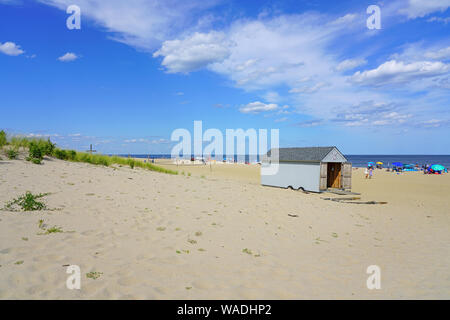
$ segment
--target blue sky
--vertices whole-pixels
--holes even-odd
[[[450,0],[346,1],[247,1],[67,0],[0,0],[0,126],[10,134],[49,136],[61,147],[85,150],[91,142],[102,153],[171,153],[170,135],[176,128],[185,128],[193,132],[193,120],[202,120],[205,128],[280,129],[280,146],[303,146],[336,145],[346,154],[449,154],[450,112]],[[68,30],[66,8],[73,3],[81,8],[81,30]],[[378,5],[381,11],[381,30],[367,29],[368,5]]]

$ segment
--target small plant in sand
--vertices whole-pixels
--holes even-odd
[[[10,160],[17,159],[18,155],[18,153],[17,149],[13,148],[11,149],[9,149],[5,151],[5,154]]]
[[[167,229],[164,227],[159,227],[155,230],[159,231],[163,231]]]
[[[322,242],[329,242],[325,240],[324,240],[319,237],[318,236],[315,240],[316,245],[317,244],[320,244]]]
[[[45,233],[45,234],[58,233],[62,233],[63,231],[61,227],[54,226],[52,227],[47,229]]]
[[[48,235],[54,233],[62,233],[64,232],[61,227],[55,226],[49,228],[45,228],[48,226],[45,224],[43,219],[40,219],[38,223],[39,230],[40,229],[46,231],[44,232],[37,233],[37,235]]]
[[[197,241],[192,239],[188,239],[187,241],[192,244],[196,244],[197,242]]]
[[[24,263],[24,261],[22,260],[15,262],[15,265],[20,265]]]
[[[33,194],[27,191],[25,195],[20,196],[17,198],[11,201],[6,204],[4,209],[10,211],[36,211],[48,209],[45,204],[36,200],[43,197],[50,193],[38,194]]]
[[[251,255],[253,254],[251,250],[247,248],[245,248],[241,251],[244,253]]]
[[[101,272],[96,272],[92,271],[88,273],[86,273],[86,277],[94,280],[98,279],[103,273]]]
[[[201,236],[202,234],[202,232],[198,231],[195,233],[195,236]]]

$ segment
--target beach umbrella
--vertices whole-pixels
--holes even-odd
[[[368,162],[368,165],[371,166],[372,165],[373,167],[374,162]]]
[[[393,162],[392,165],[395,166],[402,167],[403,165],[403,163],[399,162]]]
[[[384,163],[382,162],[378,161],[380,162],[376,162],[376,164],[378,164],[382,165]]]
[[[435,164],[431,166],[431,169],[435,171],[441,171],[445,170],[445,167],[441,165],[437,164]]]

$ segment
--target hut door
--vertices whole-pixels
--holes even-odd
[[[352,164],[350,163],[343,163],[342,166],[342,186],[340,186],[344,189],[351,189],[351,185],[352,169]]]
[[[341,186],[341,163],[328,163],[327,178],[328,176],[327,187],[336,188],[340,188]]]

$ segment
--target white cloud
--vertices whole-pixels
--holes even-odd
[[[17,56],[23,54],[25,51],[20,48],[20,46],[12,42],[6,42],[2,44],[0,42],[0,52],[1,52],[7,55],[13,56]]]
[[[448,119],[429,119],[431,120],[427,120],[419,122],[418,125],[419,126],[427,128],[437,128],[447,124],[447,126],[450,122]]]
[[[318,126],[322,124],[323,124],[323,120],[307,120],[305,121],[299,122],[294,124],[294,126],[297,126],[302,128],[306,128]]]
[[[130,143],[138,143],[155,144],[164,144],[171,143],[171,141],[163,138],[157,139],[152,139],[140,138],[136,139],[127,139],[122,142],[129,144]]]
[[[421,42],[418,42],[405,45],[402,52],[393,54],[390,56],[390,60],[395,60],[399,61],[408,62],[408,63],[421,61],[436,60],[444,61],[450,59],[450,47],[448,43],[442,41],[433,45],[425,46],[422,40]]]
[[[450,5],[450,0],[410,0],[405,2],[403,7],[398,10],[398,12],[405,15],[409,18],[412,19],[425,16],[431,13],[439,11],[444,12]]]
[[[409,63],[398,62],[395,60],[391,60],[382,64],[375,69],[364,71],[363,72],[357,71],[350,79],[353,83],[365,85],[370,85],[379,86],[394,83],[400,83],[407,82],[423,78],[432,77],[445,74],[450,71],[450,64],[446,64],[441,62],[436,62],[424,61]]]
[[[339,63],[336,68],[336,71],[344,71],[353,69],[359,66],[365,65],[368,62],[364,59],[346,59]]]
[[[280,95],[277,92],[273,91],[267,91],[262,97],[267,101],[273,103],[279,102],[281,99]]]
[[[276,17],[253,20],[249,19],[235,21],[227,28],[220,32],[214,31],[206,33],[195,33],[190,36],[164,42],[161,48],[154,55],[164,57],[162,64],[171,72],[187,72],[205,67],[210,70],[228,77],[237,86],[248,90],[272,88],[277,85],[287,85],[292,88],[300,84],[302,78],[312,78],[322,75],[329,75],[332,70],[331,65],[337,65],[332,56],[325,53],[327,45],[336,39],[340,32],[348,32],[348,25],[334,24],[327,23],[327,17],[318,14],[306,13],[298,15],[281,15]]]
[[[445,24],[445,25],[449,23],[450,23],[450,17],[440,18],[442,17],[435,17],[435,16],[430,18],[426,21],[429,22],[440,22]]]
[[[386,125],[396,126],[406,124],[408,119],[412,118],[412,114],[403,110],[404,108],[394,103],[390,103],[370,101],[364,101],[357,104],[347,107],[336,108],[336,117],[330,120],[348,127],[369,126],[388,126]]]
[[[425,57],[430,59],[441,60],[446,60],[450,59],[450,46],[445,48],[444,48],[434,51],[429,51],[424,54]]]
[[[60,61],[63,62],[70,62],[75,60],[79,58],[76,54],[68,52],[69,53],[67,53],[57,59]]]
[[[347,14],[343,16],[342,16],[331,22],[331,24],[347,24],[354,21],[357,17],[357,15],[355,14]]]
[[[65,12],[68,6],[73,4],[78,5],[81,9],[83,19],[87,18],[94,21],[109,32],[113,34],[110,38],[144,50],[150,51],[159,46],[161,42],[174,37],[180,33],[184,32],[190,25],[197,22],[201,25],[205,21],[199,14],[216,5],[220,1],[216,0],[205,1],[201,0],[180,1],[174,0],[107,0],[38,0],[41,2],[59,8]]]
[[[153,54],[153,57],[164,57],[161,64],[167,69],[169,73],[178,73],[176,72],[186,73],[203,68],[212,63],[216,62],[220,62],[229,56],[229,50],[223,33],[219,32],[211,32],[207,34],[204,34],[196,32],[193,35],[182,40],[173,40],[165,41],[160,49]]]
[[[254,114],[264,112],[277,110],[279,105],[275,104],[267,104],[257,101],[256,102],[252,102],[246,105],[242,106],[239,110],[241,113],[252,113]]]
[[[320,82],[310,86],[305,86],[297,88],[294,88],[289,91],[291,93],[314,93],[321,89],[322,88],[331,85],[325,82]]]

